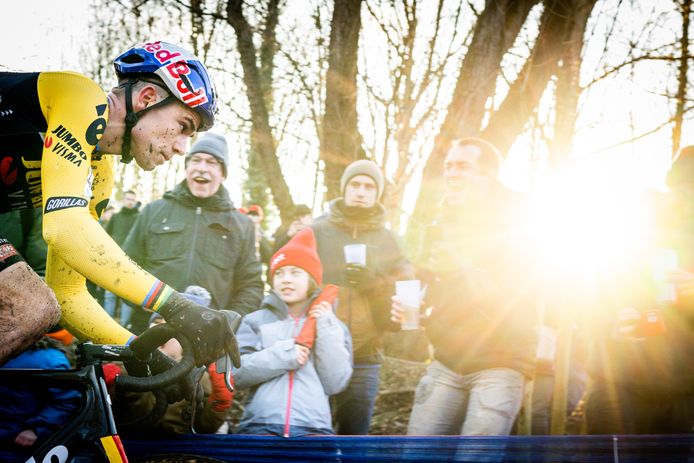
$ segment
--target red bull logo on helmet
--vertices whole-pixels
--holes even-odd
[[[197,58],[185,50],[169,44],[163,44],[157,40],[157,42],[147,43],[142,46],[144,50],[152,54],[163,67],[155,72],[166,82],[169,89],[178,93],[179,99],[185,103],[189,107],[193,108],[208,102],[208,99],[204,87],[194,88],[190,78],[191,70],[186,60],[197,60]]]

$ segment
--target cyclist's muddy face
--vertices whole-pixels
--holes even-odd
[[[186,150],[188,140],[196,131],[200,121],[198,115],[192,110],[179,102],[173,102],[153,109],[142,117],[132,130],[132,151],[135,159],[139,166],[145,170],[152,170],[157,166],[169,161],[175,155],[184,155]]]

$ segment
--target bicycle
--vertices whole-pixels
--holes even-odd
[[[83,343],[77,347],[77,368],[68,370],[0,369],[0,383],[23,385],[29,384],[63,385],[82,391],[81,406],[59,430],[48,438],[33,451],[25,463],[72,463],[93,462],[128,463],[128,458],[118,433],[102,366],[103,362],[124,362],[134,370],[148,370],[156,365],[152,376],[118,376],[115,383],[117,388],[127,391],[141,392],[153,391],[157,402],[149,415],[123,426],[135,427],[160,418],[167,409],[167,395],[164,389],[177,384],[194,369],[194,362],[190,341],[167,324],[161,324],[147,330],[130,346]],[[174,363],[157,351],[158,346],[175,337],[183,346],[183,359],[178,363]],[[233,390],[230,383],[231,361],[225,356],[217,361],[217,371],[225,376],[227,387]],[[185,398],[195,393],[195,381],[190,381],[192,388],[186,391]],[[232,315],[228,315],[230,326],[239,325]],[[196,456],[194,461],[219,461]],[[196,401],[192,395],[193,419]],[[133,344],[137,347],[136,352],[130,348]]]

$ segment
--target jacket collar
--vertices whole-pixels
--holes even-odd
[[[286,318],[289,314],[289,310],[287,305],[274,290],[270,290],[265,296],[261,304],[261,308],[270,310],[281,318]],[[320,293],[322,289],[317,289],[309,298],[306,304],[307,309],[313,301]]]
[[[344,228],[362,230],[369,230],[383,228],[385,225],[385,208],[378,202],[374,207],[362,209],[354,208],[350,208],[345,205],[343,198],[338,198],[330,202],[329,206],[330,210],[328,220],[336,225]]]

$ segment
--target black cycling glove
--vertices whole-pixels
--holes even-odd
[[[162,306],[159,312],[169,324],[188,338],[193,345],[196,366],[207,366],[226,353],[236,367],[240,367],[240,356],[236,339],[228,319],[222,312],[202,306],[191,301],[175,291]]]

